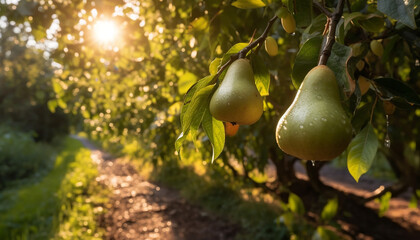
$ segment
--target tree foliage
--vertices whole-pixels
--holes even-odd
[[[323,61],[335,72],[341,92],[342,103],[352,120],[354,138],[348,149],[338,158],[348,160],[347,167],[356,180],[380,159],[386,161],[401,186],[419,189],[420,173],[419,145],[420,141],[420,99],[418,94],[420,88],[419,1],[362,0],[338,1],[296,1],[248,0],[226,1],[217,0],[201,1],[174,0],[122,1],[58,1],[36,1],[22,0],[15,4],[1,1],[1,14],[17,24],[29,23],[35,40],[58,42],[58,47],[50,51],[52,59],[62,67],[51,80],[55,96],[47,102],[51,111],[62,109],[66,113],[83,116],[84,129],[90,130],[93,136],[114,141],[129,137],[137,138],[145,152],[151,152],[153,162],[177,160],[177,155],[185,156],[194,146],[202,152],[204,158],[217,161],[227,169],[226,174],[235,169],[231,164],[232,159],[239,163],[246,177],[253,181],[248,173],[256,169],[262,171],[269,161],[273,161],[277,171],[277,186],[290,186],[293,181],[293,164],[297,159],[285,155],[278,149],[274,136],[277,121],[290,104],[298,87],[309,70]],[[223,123],[213,118],[208,110],[209,97],[223,78],[228,65],[239,56],[251,59],[258,91],[265,99],[263,117],[252,126],[241,126],[236,137],[225,138]],[[92,30],[96,22],[103,19],[112,19],[120,28],[116,41],[105,44],[95,37]],[[266,36],[272,36],[280,46],[277,56],[269,56],[261,47]],[[286,13],[292,14],[297,23],[294,34],[286,33],[279,19]],[[370,88],[363,96],[358,80],[361,75],[369,80]],[[378,41],[384,53],[375,55],[371,48],[371,41]],[[393,114],[386,112],[382,102],[390,102],[398,108]],[[320,170],[307,168],[309,172]]]

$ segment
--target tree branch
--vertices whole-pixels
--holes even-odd
[[[332,16],[332,12],[330,11],[326,8],[320,3],[316,1],[313,1],[313,3],[315,6],[316,7],[329,18],[333,17]]]
[[[246,168],[245,163],[246,162],[242,161],[242,165],[244,173],[243,176],[244,179],[249,181],[256,187],[258,187],[266,191],[267,192],[276,193],[276,189],[273,189],[267,186],[266,182],[261,183],[257,182],[252,178],[250,177],[247,169]]]
[[[362,203],[366,203],[380,197],[384,195],[388,192],[390,192],[394,198],[394,195],[398,195],[403,192],[408,188],[408,184],[402,182],[398,182],[393,185],[383,188],[381,188],[375,191],[373,195],[367,198],[363,199]]]
[[[330,55],[331,55],[331,51],[334,43],[335,43],[335,39],[336,27],[343,13],[344,4],[345,0],[339,0],[339,1],[336,8],[331,17],[331,19],[329,27],[329,32],[326,39],[326,42],[322,51],[319,61],[318,65],[326,65],[327,62]]]
[[[264,31],[260,37],[259,37],[237,53],[231,56],[229,60],[223,65],[221,66],[215,76],[215,79],[219,77],[220,75],[231,63],[240,58],[245,58],[248,52],[254,48],[256,46],[264,42],[267,36],[269,31],[274,23],[278,18],[279,17],[275,16],[274,17],[270,19]]]

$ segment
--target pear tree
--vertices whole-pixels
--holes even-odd
[[[335,0],[235,0],[231,1],[211,0],[113,1],[109,0],[43,1],[32,0],[10,1],[0,0],[1,25],[6,21],[17,29],[29,29],[33,38],[46,53],[45,57],[59,67],[50,81],[54,89],[47,94],[49,111],[60,111],[80,119],[73,128],[87,131],[90,136],[117,150],[147,159],[157,167],[178,165],[193,155],[211,172],[222,172],[227,179],[233,178],[271,193],[283,202],[285,211],[278,222],[297,234],[305,219],[305,213],[310,205],[304,197],[308,188],[317,192],[321,201],[332,192],[339,197],[327,201],[315,226],[321,226],[340,214],[337,209],[347,210],[343,200],[360,204],[378,199],[383,212],[389,205],[389,199],[410,189],[413,206],[420,197],[420,126],[419,69],[420,49],[418,32],[420,6],[417,0]],[[373,193],[368,197],[349,196],[319,180],[319,170],[328,164],[343,166],[357,182],[368,174],[390,177],[394,183]],[[305,166],[309,182],[296,177],[295,165],[299,162]],[[275,169],[274,178],[255,177],[268,166]],[[325,228],[316,228],[313,239],[325,238]],[[323,82],[328,91],[314,89]],[[313,76],[320,69],[324,77]],[[364,232],[370,229],[359,226]],[[140,146],[135,152],[132,146]]]

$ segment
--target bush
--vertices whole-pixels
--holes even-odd
[[[6,125],[0,125],[0,189],[4,188],[13,181],[29,177],[35,174],[41,175],[51,169],[53,162],[53,152],[51,147],[44,143],[36,143],[30,134],[15,130]]]

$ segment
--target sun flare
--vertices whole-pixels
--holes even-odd
[[[108,20],[101,20],[95,23],[94,28],[93,27],[95,39],[102,43],[104,43],[108,44],[116,40],[116,38],[118,34],[118,29],[114,21]]]

